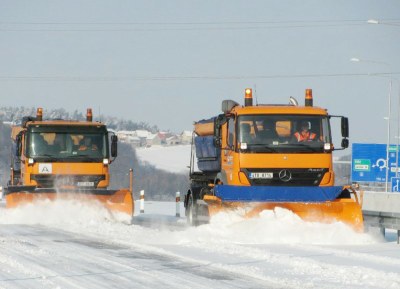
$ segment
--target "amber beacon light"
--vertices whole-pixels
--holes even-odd
[[[313,106],[313,100],[312,93],[312,89],[306,89],[305,94],[305,106]]]
[[[37,108],[37,111],[36,120],[41,121],[42,121],[43,115],[43,109],[41,108]]]
[[[253,104],[252,89],[248,88],[246,88],[245,91],[245,106],[252,106]]]
[[[86,120],[89,122],[93,121],[92,120],[92,110],[93,109],[89,108],[87,110]]]

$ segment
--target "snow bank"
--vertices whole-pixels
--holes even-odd
[[[27,228],[44,235],[40,237],[50,240],[46,244],[46,250],[53,248],[62,259],[67,254],[71,269],[79,267],[74,261],[72,252],[78,248],[77,255],[89,256],[97,260],[109,257],[115,262],[113,258],[130,252],[141,258],[117,259],[125,267],[126,262],[142,264],[146,260],[142,268],[134,270],[147,276],[151,272],[158,274],[169,272],[172,284],[177,274],[181,272],[193,283],[189,288],[233,288],[226,280],[230,281],[231,276],[248,283],[249,287],[236,286],[242,288],[257,287],[294,288],[399,288],[400,278],[398,271],[400,260],[397,244],[388,244],[367,234],[356,233],[342,223],[325,224],[305,222],[289,211],[282,209],[262,212],[258,218],[248,219],[243,218],[240,211],[216,214],[210,224],[194,227],[187,227],[184,218],[175,218],[175,202],[146,202],[144,216],[155,223],[164,224],[164,226],[147,227],[142,225],[127,225],[124,218],[111,214],[101,206],[84,204],[72,201],[43,202],[9,210],[0,207],[0,224],[11,224],[5,229],[22,233],[22,243],[27,238],[23,233],[27,227],[12,224],[37,224],[41,226],[39,231],[35,231],[35,226]],[[37,269],[23,273],[29,277],[58,275],[47,268],[49,254],[39,254],[44,240],[40,239],[39,245],[35,247],[30,246],[24,251],[17,246],[12,250],[5,249],[0,252],[3,268],[10,268],[10,264],[15,266],[32,267],[31,260],[45,267],[44,271]],[[74,238],[108,244],[123,245],[114,249],[98,250],[85,246],[76,246]],[[66,252],[59,252],[53,240],[53,231],[64,231],[60,236],[73,236],[65,244]],[[194,285],[203,272],[207,273],[205,281],[210,281],[212,285]],[[15,242],[14,237],[0,240],[4,244]],[[36,256],[33,258],[25,258],[27,250]],[[223,281],[213,280],[210,276],[224,277]],[[150,287],[155,288],[174,287],[157,285]],[[87,276],[85,263],[83,271]],[[45,288],[38,285],[31,288]],[[152,280],[157,284],[157,278]]]
[[[96,226],[101,225],[107,222],[123,222],[127,223],[130,219],[125,214],[113,213],[110,212],[99,203],[94,202],[89,204],[80,202],[75,200],[58,200],[54,201],[46,200],[42,200],[11,209],[0,209],[0,224],[26,224],[31,225],[38,224],[63,228],[67,225],[78,227],[81,225],[88,225]]]
[[[127,226],[129,219],[125,214],[112,214],[100,205],[92,204],[93,205],[84,204],[74,201],[59,200],[55,202],[44,201],[14,209],[0,210],[0,224],[38,224],[66,229],[85,234],[89,232],[107,237],[118,236],[123,239],[140,243],[161,244],[203,244],[220,246],[230,244],[316,244],[320,245],[345,244],[367,244],[379,242],[379,240],[367,234],[356,233],[350,228],[342,223],[325,224],[313,222],[305,222],[288,210],[277,208],[273,211],[263,211],[258,218],[244,219],[239,212],[225,212],[215,215],[209,224],[196,227],[188,227],[183,219],[170,218],[175,214],[175,202],[150,202],[153,214],[147,214],[147,219],[152,219],[156,223],[165,218],[165,226],[154,229],[137,225]]]
[[[188,172],[188,167],[190,164],[191,145],[179,145],[177,146],[154,146],[147,148],[137,148],[136,153],[139,159],[144,163],[148,163],[155,166],[156,168],[164,170],[171,172],[180,173],[184,173]]]
[[[245,219],[235,212],[223,213],[218,214],[212,218],[211,223],[207,226],[201,226],[192,231],[192,235],[196,235],[199,241],[202,237],[204,242],[208,238],[208,242],[217,243],[221,243],[257,244],[316,244],[320,245],[345,244],[360,244],[377,243],[376,239],[367,234],[362,234],[355,232],[349,227],[343,223],[339,222],[330,224],[326,224],[315,222],[305,222],[295,214],[288,210],[277,207],[274,211],[267,210],[262,212],[257,218]],[[203,239],[202,235],[206,235]]]

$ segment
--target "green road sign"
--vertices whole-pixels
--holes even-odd
[[[371,169],[371,161],[368,159],[354,159],[353,166],[353,170],[356,171],[360,171],[364,172],[372,170]]]

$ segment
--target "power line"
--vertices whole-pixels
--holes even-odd
[[[20,31],[27,32],[104,32],[145,31],[184,31],[207,30],[246,30],[269,29],[296,28],[356,26],[365,25],[368,23],[364,20],[298,20],[294,21],[236,21],[214,22],[0,22],[0,30],[4,32],[16,32]],[[38,26],[41,28],[33,28],[17,27],[26,25],[33,26]],[[384,21],[400,21],[400,20],[381,20]],[[74,26],[72,27],[61,27],[59,26]],[[46,27],[41,27],[39,26],[49,26],[52,28]],[[137,27],[139,26],[151,26],[149,27]],[[117,28],[115,26],[124,26]],[[395,22],[391,22],[395,26]],[[2,28],[1,26],[7,26]]]
[[[0,32],[130,32],[134,32],[169,31],[197,31],[212,30],[216,31],[221,30],[254,30],[271,29],[294,28],[311,28],[332,27],[336,27],[343,26],[341,27],[354,26],[360,26],[364,24],[343,24],[341,25],[320,25],[316,26],[308,25],[298,25],[274,26],[236,27],[203,27],[181,28],[132,28],[122,29],[124,28],[116,29],[1,29],[0,27]]]
[[[381,73],[346,73],[324,74],[315,74],[271,75],[253,75],[225,76],[118,76],[114,77],[102,76],[29,76],[0,76],[0,81],[34,81],[79,82],[94,82],[101,81],[105,82],[126,81],[176,81],[199,80],[229,80],[252,79],[275,79],[298,78],[314,78],[337,77],[383,76],[396,75],[400,75],[400,72],[383,72]]]
[[[1,22],[0,20],[0,25],[214,25],[237,24],[282,24],[305,23],[330,23],[353,22],[357,22],[366,23],[366,19],[346,19],[342,20],[300,20],[280,21],[276,20],[264,21],[221,21],[199,22],[53,22],[55,21],[47,22]],[[400,19],[380,19],[379,22],[400,22]]]

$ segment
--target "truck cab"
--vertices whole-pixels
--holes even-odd
[[[328,115],[324,109],[310,107],[280,106],[254,106],[250,107],[234,107],[223,122],[225,122],[216,129],[221,131],[219,138],[222,153],[221,158],[221,172],[218,177],[222,183],[234,185],[311,186],[332,186],[334,181],[334,174],[332,168],[332,152],[333,148]],[[302,131],[302,126],[307,126],[307,131]]]
[[[13,185],[33,186],[39,188],[84,188],[88,189],[107,188],[109,184],[109,165],[111,158],[116,156],[116,139],[113,137],[113,154],[110,155],[108,130],[104,124],[97,122],[92,122],[89,118],[85,121],[53,120],[42,120],[39,112],[37,117],[25,119],[20,127],[15,127],[16,135],[13,139],[15,146],[15,155],[21,162],[14,161],[15,169],[12,180]]]

